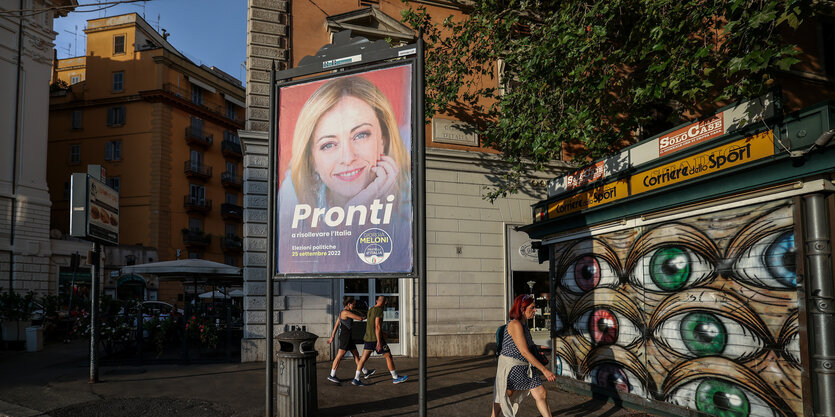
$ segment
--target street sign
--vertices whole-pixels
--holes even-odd
[[[119,223],[119,196],[118,192],[101,181],[86,173],[76,173],[71,176],[70,236],[81,238],[109,245],[118,245]]]

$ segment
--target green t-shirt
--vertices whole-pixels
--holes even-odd
[[[376,342],[377,340],[375,329],[376,323],[376,318],[380,317],[382,321],[383,311],[382,306],[381,308],[376,306],[369,309],[367,313],[366,322],[366,330],[363,341],[368,342]]]

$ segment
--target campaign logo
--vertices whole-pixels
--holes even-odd
[[[391,254],[393,245],[391,238],[387,232],[378,228],[373,228],[365,231],[360,234],[357,240],[356,247],[357,254],[361,260],[367,264],[374,265],[380,264],[386,261]]]

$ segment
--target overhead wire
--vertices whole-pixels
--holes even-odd
[[[16,17],[29,17],[46,12],[63,10],[64,9],[76,9],[71,12],[80,13],[87,13],[105,10],[120,4],[127,4],[153,0],[119,0],[119,1],[85,4],[62,6],[55,6],[40,8],[21,9],[11,10],[0,10],[0,15],[13,15]],[[98,7],[90,10],[77,10],[77,8],[82,8],[93,7]],[[107,5],[103,7],[99,7],[97,6]]]

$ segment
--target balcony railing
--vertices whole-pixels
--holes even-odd
[[[184,206],[187,211],[198,212],[202,212],[204,213],[210,211],[212,207],[212,200],[204,199],[206,198],[201,199],[190,195],[184,195]]]
[[[243,207],[233,204],[227,203],[221,204],[221,215],[223,219],[241,220],[243,215]]]
[[[233,174],[227,171],[226,171],[221,174],[221,182],[224,187],[234,188],[239,189],[242,187],[242,181],[241,177]]]
[[[209,179],[212,175],[212,167],[208,166],[193,160],[189,160],[184,163],[184,172],[188,178],[192,178]]]
[[[183,237],[183,241],[186,246],[194,246],[205,247],[210,245],[211,241],[211,236],[202,232],[204,231],[186,229],[182,231]]]
[[[241,158],[242,154],[241,145],[237,143],[227,140],[223,140],[221,146],[223,155],[229,157]]]
[[[217,115],[232,120],[227,115],[225,106],[208,103],[204,100],[204,103],[199,104],[191,102],[191,91],[177,86],[176,84],[166,83],[163,86],[163,90],[170,94],[180,98]]]
[[[185,134],[186,142],[191,145],[201,146],[202,147],[207,148],[211,146],[213,142],[213,135],[204,133],[202,128],[191,126],[185,128]]]
[[[234,235],[226,235],[221,241],[221,249],[225,251],[232,252],[238,252],[242,251],[242,240],[240,236]]]

